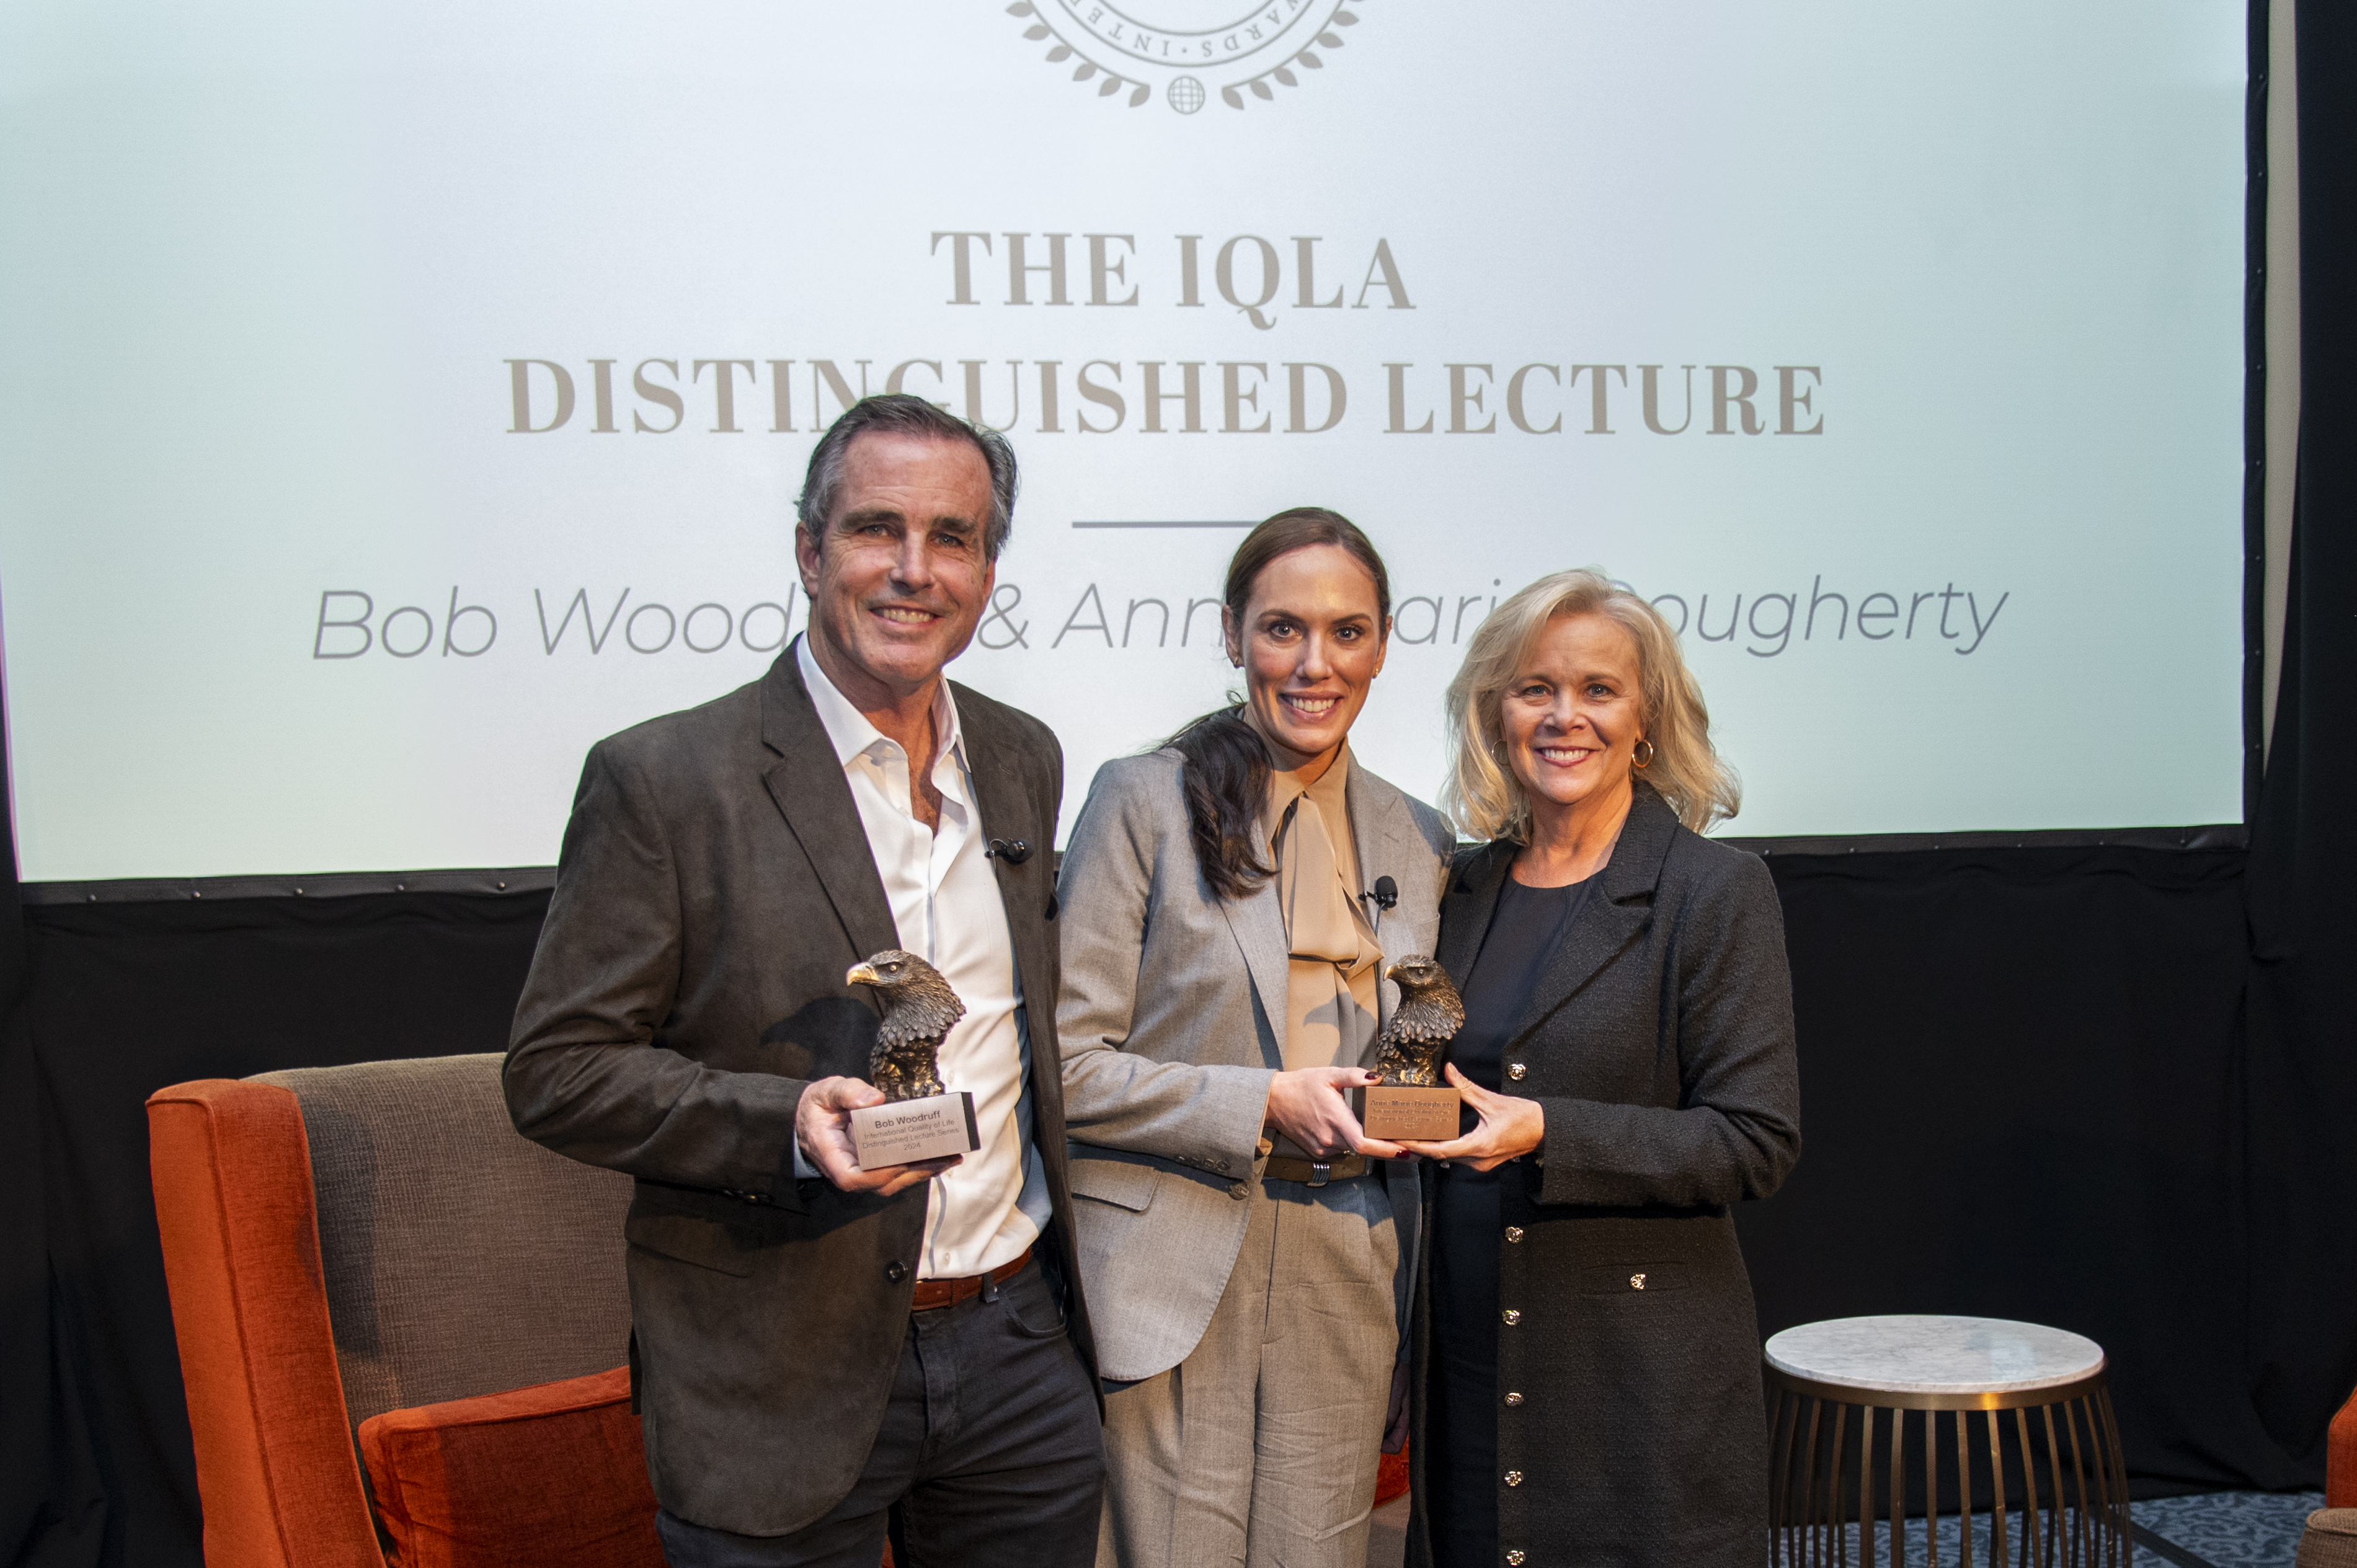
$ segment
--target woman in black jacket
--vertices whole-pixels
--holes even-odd
[[[1709,745],[1706,712],[1671,629],[1650,606],[1590,571],[1544,578],[1503,603],[1477,633],[1448,697],[1455,756],[1448,803],[1463,829],[1487,843],[1460,852],[1444,896],[1439,958],[1464,994],[1468,1020],[1450,1049],[1448,1079],[1464,1092],[1466,1126],[1453,1143],[1407,1145],[1428,1156],[1427,1230],[1413,1368],[1410,1563],[1445,1568],[1756,1565],[1766,1550],[1766,1440],[1755,1311],[1729,1206],[1773,1192],[1799,1155],[1798,1093],[1790,990],[1778,897],[1760,860],[1698,835],[1738,806],[1736,782]]]

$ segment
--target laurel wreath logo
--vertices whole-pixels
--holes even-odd
[[[1120,65],[1109,62],[1084,33],[1076,38],[1031,0],[1017,0],[1004,8],[1010,16],[1034,18],[1023,36],[1033,42],[1051,42],[1044,57],[1050,65],[1077,60],[1071,74],[1073,82],[1097,81],[1096,96],[1109,99],[1127,90],[1128,107],[1142,108],[1154,95],[1154,86]],[[1252,75],[1226,82],[1217,89],[1221,100],[1233,111],[1247,109],[1246,92],[1264,102],[1275,101],[1272,83],[1288,89],[1300,87],[1303,78],[1295,70],[1321,70],[1327,63],[1318,51],[1339,51],[1347,43],[1339,29],[1356,26],[1361,18],[1346,5],[1336,9],[1316,34],[1290,55]],[[1181,114],[1191,114],[1204,105],[1204,86],[1193,77],[1181,75],[1168,81],[1169,104]]]

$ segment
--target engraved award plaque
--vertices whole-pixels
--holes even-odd
[[[977,1128],[971,1093],[954,1092],[852,1110],[850,1113],[852,1137],[858,1166],[866,1171],[969,1153],[978,1148]]]

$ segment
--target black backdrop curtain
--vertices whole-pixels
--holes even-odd
[[[2357,387],[2337,371],[2356,349],[2357,14],[2308,2],[2298,5],[2305,388],[2300,511],[2276,741],[2248,852],[2035,849],[1770,857],[1787,912],[1803,1058],[1805,1155],[1785,1193],[1741,1218],[1766,1331],[1815,1317],[1895,1310],[2018,1316],[2079,1329],[2107,1346],[2134,1473],[2151,1486],[2316,1485],[2325,1423],[2357,1376],[2357,1143],[2343,1131],[2357,1107],[2357,905],[2346,890],[2357,877]],[[199,904],[19,906],[12,851],[0,912],[0,1187],[14,1201],[0,1257],[0,1560],[48,1568],[200,1562],[193,1468],[146,1179],[144,1096],[166,1083],[294,1066],[500,1048],[545,897],[415,894]],[[1991,736],[2029,767],[2070,767],[2068,736]]]
[[[2357,1378],[2357,392],[2345,371],[2357,350],[2357,16],[2349,6],[2309,1],[2298,5],[2303,383],[2298,517],[2292,547],[2285,649],[2272,750],[2254,827],[2251,858],[2250,1083],[2252,1304],[2250,1389],[2260,1419],[2279,1444],[2300,1449]]]
[[[1770,856],[1786,907],[1803,1045],[1806,1152],[1785,1192],[1741,1216],[1766,1331],[1830,1315],[1947,1310],[2050,1322],[2091,1334],[2112,1353],[2134,1470],[2150,1482],[2282,1487],[2314,1480],[2319,1419],[2287,1443],[2255,1415],[2240,1348],[2247,1330],[2241,1028],[2245,876],[2242,852],[2111,848]],[[195,1482],[145,1170],[143,1097],[167,1083],[300,1065],[500,1048],[546,899],[521,893],[36,907],[27,912],[34,984],[27,1019],[40,1133],[0,1150],[47,1225],[50,1339],[39,1355],[12,1335],[19,1375],[53,1389],[41,1429],[12,1397],[6,1441],[48,1453],[46,1479],[13,1466],[0,1480],[28,1563],[197,1563]]]
[[[547,897],[402,894],[333,898],[32,907],[25,936],[34,979],[26,1010],[38,1135],[0,1146],[7,1187],[47,1231],[48,1344],[38,1364],[14,1365],[0,1431],[46,1455],[45,1477],[12,1466],[0,1476],[0,1517],[22,1563],[70,1568],[99,1563],[150,1568],[201,1563],[195,1473],[146,1167],[145,1095],[170,1083],[296,1067],[501,1049]],[[40,1426],[16,1391],[47,1387]],[[11,1362],[33,1358],[11,1338]]]

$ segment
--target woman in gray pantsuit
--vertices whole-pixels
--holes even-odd
[[[1701,695],[1659,614],[1594,572],[1545,577],[1504,602],[1477,632],[1448,697],[1455,755],[1448,804],[1482,844],[1459,855],[1444,898],[1440,956],[1468,1008],[1447,1069],[1467,1099],[1466,1129],[1454,1143],[1409,1145],[1428,1157],[1428,1229],[1413,1361],[1410,1563],[1449,1568],[1753,1568],[1767,1551],[1767,1444],[1754,1307],[1729,1207],[1774,1191],[1799,1156],[1798,1092],[1789,979],[1778,898],[1760,859],[1697,835],[1737,806],[1735,782],[1711,748]]]
[[[1269,1568],[1357,1568],[1362,1562],[1419,1208],[1415,1172],[1394,1145],[1362,1139],[1345,1090],[1372,1080],[1374,1033],[1398,996],[1383,974],[1389,960],[1430,951],[1452,834],[1439,815],[1356,765],[1346,740],[1384,655],[1391,610],[1383,564],[1359,530],[1332,512],[1301,508],[1262,522],[1236,551],[1222,611],[1226,650],[1247,681],[1246,702],[1196,720],[1162,749],[1102,768],[1078,821],[1059,876],[1063,983],[1059,1018],[1077,1240],[1106,1395],[1107,1497],[1098,1561],[1109,1568],[1189,1568],[1214,1562]]]

